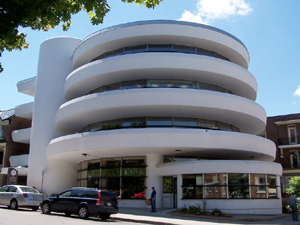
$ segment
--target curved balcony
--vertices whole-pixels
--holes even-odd
[[[65,84],[65,98],[72,99],[86,94],[92,90],[105,85],[123,81],[142,79],[177,79],[190,80],[209,83],[225,88],[231,91],[236,95],[247,98],[251,100],[255,100],[257,91],[257,83],[253,75],[248,71],[241,67],[226,61],[202,55],[194,55],[179,53],[139,53],[130,55],[118,56],[96,61],[85,65],[72,72],[67,78]]]
[[[31,128],[25,128],[27,129],[14,130],[12,133],[12,138],[14,142],[29,144],[30,144],[31,130]]]
[[[150,154],[174,155],[175,150],[179,149],[182,151],[177,156],[184,155],[202,156],[200,157],[206,159],[212,158],[229,159],[273,161],[275,158],[275,144],[269,140],[257,136],[232,132],[209,130],[181,129],[155,128],[147,128],[145,129],[136,129],[116,130],[93,132],[69,135],[53,139],[47,147],[47,157],[54,160],[58,159],[76,163],[94,158],[117,157],[121,155],[125,157],[128,156],[144,156]]]
[[[146,44],[156,44],[160,43],[167,44],[171,44],[175,43],[181,45],[204,47],[208,50],[216,52],[224,56],[233,62],[247,69],[248,68],[249,56],[248,51],[240,40],[228,33],[216,28],[201,24],[179,21],[158,20],[156,21],[141,21],[132,23],[124,24],[99,31],[88,37],[80,43],[74,52],[73,57],[73,64],[75,68],[77,68],[89,62],[96,57],[102,54],[122,47]]]
[[[16,106],[15,108],[15,112],[16,116],[32,120],[33,108],[33,102],[29,102],[31,103],[28,103]]]
[[[18,92],[29,95],[30,96],[34,96],[36,83],[36,77],[34,77],[18,82],[17,84]]]
[[[151,88],[147,89],[131,89],[127,90],[111,91],[93,94],[74,99],[62,105],[56,114],[56,126],[60,129],[79,131],[86,126],[97,122],[122,118],[150,116],[159,116],[191,117],[216,120],[231,124],[239,128],[240,132],[253,134],[257,134],[264,130],[266,119],[266,114],[263,108],[255,102],[234,95],[223,93],[204,90],[165,88]]]
[[[157,174],[160,176],[171,176],[179,174],[197,174],[200,170],[202,174],[203,173],[236,173],[271,174],[282,176],[282,168],[281,164],[272,162],[267,162],[248,160],[203,160],[199,161],[188,161],[184,162],[162,163],[157,165]]]

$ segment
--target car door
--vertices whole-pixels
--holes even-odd
[[[72,192],[72,190],[67,190],[67,191],[60,193],[57,197],[51,198],[51,207],[52,211],[61,212],[66,212],[68,201],[69,203],[69,199]]]
[[[19,192],[18,194],[17,187],[13,186],[10,186],[7,191],[6,193],[6,197],[5,199],[6,205],[10,205],[11,199],[13,198],[17,199],[18,202],[19,200],[18,196],[21,194]]]
[[[84,194],[84,190],[73,190],[72,194],[70,196],[67,206],[67,211],[73,213],[77,213],[78,207],[81,202],[82,202]]]
[[[0,191],[0,205],[7,205],[6,202],[7,202],[6,197],[7,199],[7,192],[9,188],[9,186],[5,186],[1,188]]]

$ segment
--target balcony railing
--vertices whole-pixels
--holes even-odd
[[[278,138],[278,145],[291,145],[300,144],[300,136],[297,136],[295,140],[295,142],[291,142],[291,140],[287,137],[282,138]]]

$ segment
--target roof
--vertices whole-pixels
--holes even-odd
[[[0,116],[1,120],[5,120],[9,118],[15,114],[15,109],[11,109],[9,110],[1,111],[0,109]]]

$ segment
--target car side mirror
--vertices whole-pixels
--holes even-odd
[[[57,193],[56,197],[59,198],[59,195]]]

